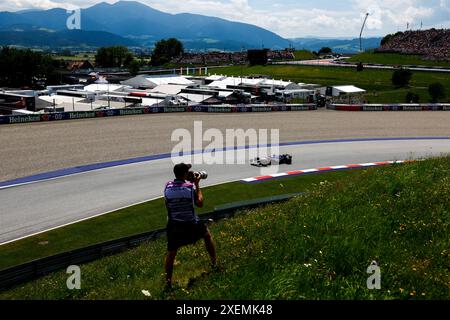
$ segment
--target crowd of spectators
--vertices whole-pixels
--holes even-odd
[[[450,60],[450,29],[429,29],[431,30],[398,32],[397,34],[387,36],[382,42],[382,44],[378,51],[381,52],[393,52],[405,54],[414,54],[423,55],[423,59],[430,60]]]
[[[295,56],[293,50],[285,49],[287,50],[272,51],[268,51],[268,59],[275,60],[294,60],[295,58]]]
[[[248,57],[247,52],[209,52],[207,53],[185,53],[180,57],[176,58],[171,62],[173,63],[191,65],[205,65],[228,64],[248,64]],[[288,50],[272,51],[268,50],[268,59],[275,60],[291,60],[295,59],[295,57],[292,50]]]

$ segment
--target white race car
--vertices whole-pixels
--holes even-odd
[[[251,160],[250,163],[253,166],[262,167],[266,167],[274,164],[278,164],[279,165],[284,164],[291,165],[292,163],[292,155],[286,154],[282,155],[274,155],[267,157],[258,157]]]

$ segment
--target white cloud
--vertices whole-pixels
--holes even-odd
[[[0,7],[6,7],[3,9],[9,9],[20,10],[32,8],[41,9],[46,9],[55,7],[59,6],[57,2],[53,2],[49,0],[11,0],[7,2],[9,3],[5,3]]]
[[[427,20],[432,18],[434,14],[438,13],[439,9],[437,5],[431,6],[432,1],[408,0],[360,0],[354,1],[355,5],[361,10],[365,10],[371,14],[368,21],[368,27],[376,30],[405,28],[408,22],[413,27],[420,25],[421,21]],[[424,6],[423,4],[427,4],[429,6]]]
[[[254,24],[266,28],[286,37],[294,37],[309,34],[316,34],[322,30],[327,30],[340,31],[343,35],[355,22],[359,22],[358,18],[351,17],[350,13],[337,12],[314,9],[295,9],[283,7],[277,4],[267,9],[252,8],[247,0],[234,0],[226,2],[210,0],[187,0],[181,2],[177,0],[167,0],[163,2],[153,0],[148,2],[154,7],[162,11],[177,13],[184,12],[193,12],[201,14],[219,16],[226,19]]]

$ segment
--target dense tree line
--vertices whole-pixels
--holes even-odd
[[[178,57],[184,53],[184,48],[182,43],[178,40],[174,38],[171,38],[166,40],[164,39],[157,42],[153,51],[151,61],[152,59],[152,65],[158,66],[163,65],[170,62],[173,58]]]
[[[3,47],[0,52],[0,86],[9,87],[36,87],[38,83],[44,82],[47,83],[57,80],[56,70],[58,63],[52,59],[50,55],[28,50],[21,50],[7,47]]]
[[[446,97],[446,93],[444,85],[443,85],[440,83],[432,83],[428,88],[429,93],[431,97],[433,103],[436,103],[440,101],[440,100],[444,100]]]
[[[331,48],[327,47],[323,47],[319,50],[318,55],[328,55],[333,53]]]
[[[411,80],[413,73],[409,70],[404,69],[394,70],[392,77],[392,82],[394,86],[399,87],[404,87],[409,86],[409,84]]]
[[[98,49],[95,57],[96,65],[103,68],[121,68],[125,67],[128,68],[132,63],[134,59],[133,53],[129,51],[127,47],[121,46],[113,46],[111,47],[102,47]]]

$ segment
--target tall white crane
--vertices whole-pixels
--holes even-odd
[[[364,30],[364,28],[366,24],[368,18],[370,14],[368,13],[367,12],[361,29],[360,36],[360,52],[364,51],[362,49],[362,34]]]

